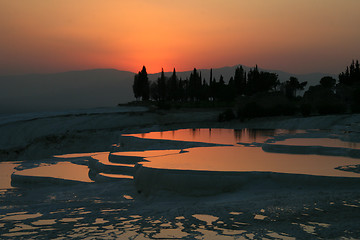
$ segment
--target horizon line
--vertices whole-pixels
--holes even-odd
[[[97,70],[113,70],[123,72],[127,72],[135,74],[137,74],[137,72],[129,71],[130,70],[125,70],[109,67],[111,68],[94,68],[67,70],[54,72],[34,73],[28,73],[10,74],[0,75],[0,77],[12,77],[16,76],[37,75],[47,75],[58,74],[74,72],[81,72]],[[197,68],[195,67],[189,70],[180,71],[176,71],[178,73],[185,72],[190,72],[194,70],[195,68],[200,71],[203,70],[218,69],[227,68],[231,68],[239,66],[242,66],[246,68],[253,68],[257,65],[260,70],[268,71],[270,72],[273,71],[287,73],[287,74],[300,75],[322,74],[336,75],[336,76],[340,73],[331,73],[319,72],[297,73],[287,72],[287,71],[276,69],[271,69],[263,68],[256,64],[255,66],[251,67],[241,64],[237,64],[232,66],[227,66],[212,68]],[[161,71],[157,72],[148,72],[149,75],[160,74],[161,74]],[[164,73],[171,73],[174,71],[172,70],[170,71],[164,71]],[[146,68],[146,65],[142,65],[145,66]]]

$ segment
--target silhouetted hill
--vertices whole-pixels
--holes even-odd
[[[126,102],[133,100],[132,85],[134,73],[112,69],[94,69],[96,70],[74,71],[51,74],[39,74],[12,76],[0,76],[0,113],[12,113],[38,111],[50,111],[111,106],[115,106],[121,102]]]
[[[95,70],[75,71],[51,74],[39,74],[8,76],[0,76],[0,113],[12,113],[38,111],[50,111],[86,108],[115,106],[119,103],[125,103],[134,100],[132,86],[135,73],[110,69],[93,69]],[[300,82],[304,81],[308,81],[308,86],[318,84],[322,76],[329,75],[335,77],[334,75],[317,73],[311,74],[290,74],[282,71],[266,70],[278,73],[280,80],[284,81],[288,80],[290,76],[294,76],[298,78]],[[213,75],[218,82],[220,75],[223,75],[226,82],[233,76],[237,66],[213,69]],[[202,77],[209,81],[210,69],[200,69]],[[189,77],[191,71],[177,72],[178,77],[185,79]],[[160,73],[149,74],[149,79],[155,82]],[[165,76],[171,76],[172,72],[166,72]],[[247,72],[250,67],[243,66]]]

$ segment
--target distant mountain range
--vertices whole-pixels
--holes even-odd
[[[26,112],[70,110],[87,108],[115,106],[119,103],[125,103],[134,100],[132,89],[133,80],[135,73],[110,69],[93,69],[95,70],[74,71],[51,74],[38,74],[7,76],[0,76],[0,113],[15,113]],[[267,71],[277,73],[279,77],[280,81],[286,81],[291,76],[297,77],[301,83],[303,81],[308,81],[308,85],[316,85],[323,76],[332,76],[336,78],[338,76],[331,74],[316,73],[310,74],[292,74],[275,70],[264,70]],[[213,76],[219,81],[220,75],[224,75],[224,80],[227,81],[233,76],[237,66],[213,69]],[[210,69],[200,69],[202,77],[209,81],[210,73]],[[191,71],[177,72],[177,76],[185,79],[190,76]],[[154,74],[149,74],[149,80],[154,81],[160,76],[159,72]],[[166,72],[165,76],[171,76],[172,72]],[[247,72],[250,68],[243,66]]]

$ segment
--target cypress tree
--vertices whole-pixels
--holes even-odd
[[[164,101],[166,96],[166,79],[164,74],[163,67],[162,70],[160,78],[158,78],[157,82],[158,86],[159,98],[160,101]]]
[[[134,77],[133,91],[136,99],[139,100],[140,98],[141,97],[143,101],[149,100],[149,83],[147,74],[145,66],[143,66],[142,70],[137,73]]]
[[[173,72],[173,73],[170,79],[170,85],[169,83],[170,87],[169,98],[171,100],[178,100],[179,98],[178,84],[178,80],[176,75],[176,71],[174,67]]]
[[[142,100],[145,101],[149,100],[149,83],[147,73],[145,66],[143,66],[142,70],[139,76],[140,81],[141,85],[141,90]]]
[[[140,72],[139,70],[139,73],[134,75],[133,91],[134,95],[137,101],[140,99],[141,95],[141,86],[139,78]]]
[[[246,85],[246,74],[242,66],[236,68],[234,78],[234,85],[236,92],[237,95],[241,95],[244,94]]]
[[[199,100],[199,99],[201,95],[201,89],[202,85],[201,78],[195,67],[193,71],[190,75],[189,84],[189,95],[192,100]]]

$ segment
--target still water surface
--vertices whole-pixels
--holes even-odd
[[[89,179],[88,175],[89,169],[87,166],[75,164],[67,162],[58,162],[60,163],[52,164],[43,164],[38,167],[24,170],[19,172],[19,175],[27,176],[46,177],[52,177],[56,178],[76,181],[85,182],[93,182]]]
[[[272,153],[265,152],[259,147],[245,147],[236,143],[261,143],[249,146],[256,146],[270,140],[275,136],[290,134],[294,137],[279,141],[273,141],[271,144],[316,146],[343,147],[359,149],[359,144],[342,141],[338,139],[326,138],[296,138],[297,134],[301,136],[306,131],[298,130],[264,130],[242,129],[238,130],[230,129],[181,129],[173,131],[154,132],[135,134],[128,134],[124,136],[132,136],[141,138],[201,142],[232,145],[230,146],[204,147],[176,150],[161,150],[145,151],[123,152],[113,153],[114,155],[143,157],[146,161],[141,163],[147,167],[170,169],[220,171],[249,171],[276,172],[330,176],[360,177],[359,174],[334,169],[340,166],[360,164],[360,160],[351,158],[330,156]],[[31,176],[52,177],[87,182],[91,181],[88,176],[88,167],[67,162],[61,162],[54,164],[42,164],[38,167],[16,172],[21,175]],[[108,156],[109,152],[100,152],[96,153],[78,153],[55,156],[63,158],[92,157],[107,165],[120,165],[109,161]],[[1,163],[2,174],[0,178],[0,189],[10,188],[10,175],[19,163]]]
[[[304,133],[304,130],[291,130],[277,129],[273,130],[243,129],[218,129],[214,128],[207,129],[182,129],[170,131],[165,131],[153,132],[134,134],[123,134],[123,136],[132,136],[141,138],[152,139],[174,140],[181,141],[185,141],[204,142],[208,143],[229,144],[235,144],[238,142],[250,143],[255,142],[263,142],[275,135],[283,134],[287,134]]]
[[[172,131],[143,133],[141,134],[131,134],[125,135],[151,139],[160,139],[186,141],[192,141],[225,144],[232,144],[232,146],[204,147],[187,149],[185,152],[176,154],[173,150],[153,151],[118,153],[119,155],[134,156],[141,156],[150,162],[144,162],[143,165],[147,167],[171,169],[192,170],[219,171],[247,171],[276,172],[298,174],[305,174],[327,176],[360,177],[357,173],[346,172],[334,169],[337,167],[347,165],[355,165],[360,163],[358,159],[344,157],[296,154],[271,153],[265,152],[259,147],[244,147],[235,143],[263,143],[275,136],[291,134],[292,138],[271,143],[273,144],[315,146],[359,148],[359,145],[355,143],[345,142],[338,139],[328,138],[303,138],[301,135],[307,132],[300,130],[265,130],[243,129],[238,130],[230,129],[181,129]],[[299,138],[296,137],[298,133]]]
[[[142,164],[147,167],[166,169],[191,170],[220,171],[234,171],[241,172],[246,171],[271,172],[275,172],[297,174],[305,174],[326,176],[360,177],[360,174],[342,171],[334,169],[339,166],[360,164],[358,159],[342,157],[311,155],[288,154],[276,153],[270,153],[264,152],[260,147],[241,147],[231,146],[229,147],[208,147],[188,149],[188,152],[177,154],[170,154],[165,156],[153,157],[145,157],[150,162],[143,162]],[[150,151],[146,151],[143,155],[149,155]]]

